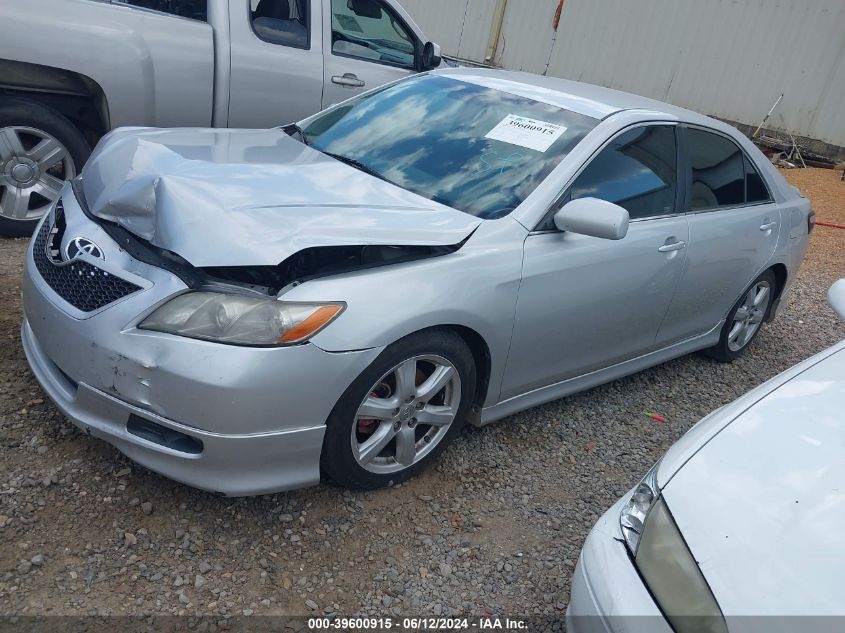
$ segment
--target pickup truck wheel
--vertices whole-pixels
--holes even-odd
[[[90,147],[81,133],[72,123],[55,110],[33,101],[5,98],[0,104],[0,235],[8,237],[21,237],[31,235],[40,219],[58,197],[64,181],[74,178],[90,154]]]

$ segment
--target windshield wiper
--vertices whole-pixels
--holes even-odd
[[[355,159],[323,150],[319,150],[325,155],[344,163],[372,176],[376,177],[387,182],[390,182],[382,175],[368,166]]]

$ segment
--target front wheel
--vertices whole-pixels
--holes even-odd
[[[8,237],[22,237],[31,235],[38,221],[58,197],[64,181],[75,177],[90,154],[90,147],[81,133],[71,122],[58,112],[39,103],[16,99],[8,99],[0,102],[0,235]]]
[[[754,281],[733,306],[723,327],[719,343],[704,352],[709,356],[720,362],[728,363],[740,357],[747,349],[751,342],[757,335],[763,323],[768,316],[773,302],[776,285],[776,279],[773,271],[767,271]]]
[[[450,330],[431,330],[409,336],[388,347],[350,386],[337,403],[328,420],[321,461],[322,470],[339,484],[354,488],[373,489],[401,482],[422,471],[439,456],[460,430],[469,412],[475,390],[476,373],[472,354],[463,339]]]

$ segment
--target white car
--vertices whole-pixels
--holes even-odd
[[[669,450],[638,486],[602,517],[588,537],[575,571],[567,617],[567,632],[601,631],[702,632],[842,630],[845,613],[845,533],[845,340],[780,375],[703,419]],[[845,278],[834,285],[829,294],[831,304],[845,319]]]

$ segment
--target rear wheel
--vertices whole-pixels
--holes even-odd
[[[709,356],[720,362],[732,362],[744,353],[752,341],[757,335],[763,323],[768,316],[773,302],[776,285],[776,277],[772,271],[766,271],[752,283],[733,307],[723,328],[719,343],[704,352]]]
[[[39,103],[16,99],[0,101],[0,236],[18,237],[31,235],[38,221],[58,197],[64,181],[76,176],[90,153],[90,147],[79,130],[60,113]]]
[[[352,384],[338,402],[328,420],[321,461],[323,471],[339,484],[355,488],[373,489],[403,481],[422,471],[442,453],[463,425],[472,403],[476,377],[472,354],[463,339],[449,330],[432,330],[409,336],[390,346]]]

